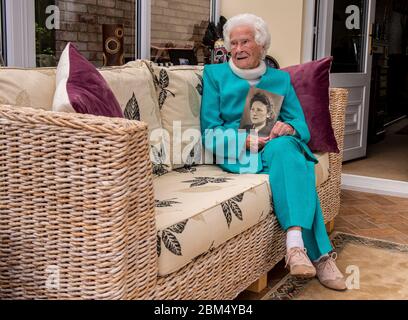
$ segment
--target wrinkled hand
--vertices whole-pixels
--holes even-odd
[[[271,139],[282,136],[289,135],[293,135],[295,130],[294,129],[292,126],[286,123],[279,121],[277,121],[272,129],[270,134],[269,139]]]
[[[255,153],[263,149],[263,148],[269,140],[269,137],[260,137],[256,135],[248,135],[246,141],[246,148]],[[251,141],[252,139],[252,143],[251,145]]]

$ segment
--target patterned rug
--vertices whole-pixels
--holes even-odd
[[[337,264],[340,270],[342,270],[347,280],[348,291],[339,292],[328,289],[322,286],[316,278],[303,280],[294,278],[289,275],[285,277],[268,292],[261,300],[364,300],[368,299],[373,300],[382,299],[380,300],[397,299],[405,300],[408,299],[408,245],[401,244],[337,232],[332,235],[332,242],[338,255]]]

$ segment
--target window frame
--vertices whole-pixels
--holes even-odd
[[[150,55],[151,19],[151,0],[136,0],[135,10],[136,10],[135,16],[136,18],[135,28],[136,26],[135,35],[136,36],[135,43],[135,53],[136,59],[149,59]]]
[[[3,32],[4,39],[3,44],[6,43],[4,56],[6,57],[8,66],[25,67],[36,67],[35,30],[35,6],[34,1],[18,0],[3,0],[4,19],[3,23],[7,32]],[[135,29],[135,55],[136,59],[150,59],[150,39],[151,17],[151,0],[135,0]],[[220,15],[220,0],[211,0],[210,11],[209,15],[212,22],[218,23]]]
[[[135,42],[136,46],[135,50],[137,59],[146,59],[150,60],[151,31],[151,0],[137,0],[136,11],[136,31],[135,33],[137,38]],[[209,17],[211,22],[218,23],[220,16],[220,0],[210,0],[210,8]]]
[[[4,28],[3,22],[5,21],[3,13],[4,12],[3,7],[4,9],[4,0],[0,0],[0,66],[5,66],[6,64],[5,47],[5,42],[4,40],[5,32],[3,32]]]
[[[22,67],[36,67],[35,50],[35,16],[34,1],[18,0],[4,0],[4,6],[5,30],[8,32],[5,32],[6,53],[7,65],[9,66]]]

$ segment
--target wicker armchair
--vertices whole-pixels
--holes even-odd
[[[1,105],[0,113],[0,299],[232,299],[282,259],[285,251],[284,235],[274,215],[270,215],[256,225],[212,251],[202,255],[181,269],[165,277],[158,277],[154,197],[146,125],[141,122],[73,114],[56,113],[34,109]],[[326,223],[339,213],[342,153],[329,155],[329,179],[318,188]],[[330,104],[333,125],[339,148],[343,149],[344,121],[347,91],[343,89],[331,89]]]

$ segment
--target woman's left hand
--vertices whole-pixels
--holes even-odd
[[[281,136],[289,135],[293,135],[294,133],[294,128],[288,124],[280,121],[277,121],[272,129],[269,137],[272,139]]]

